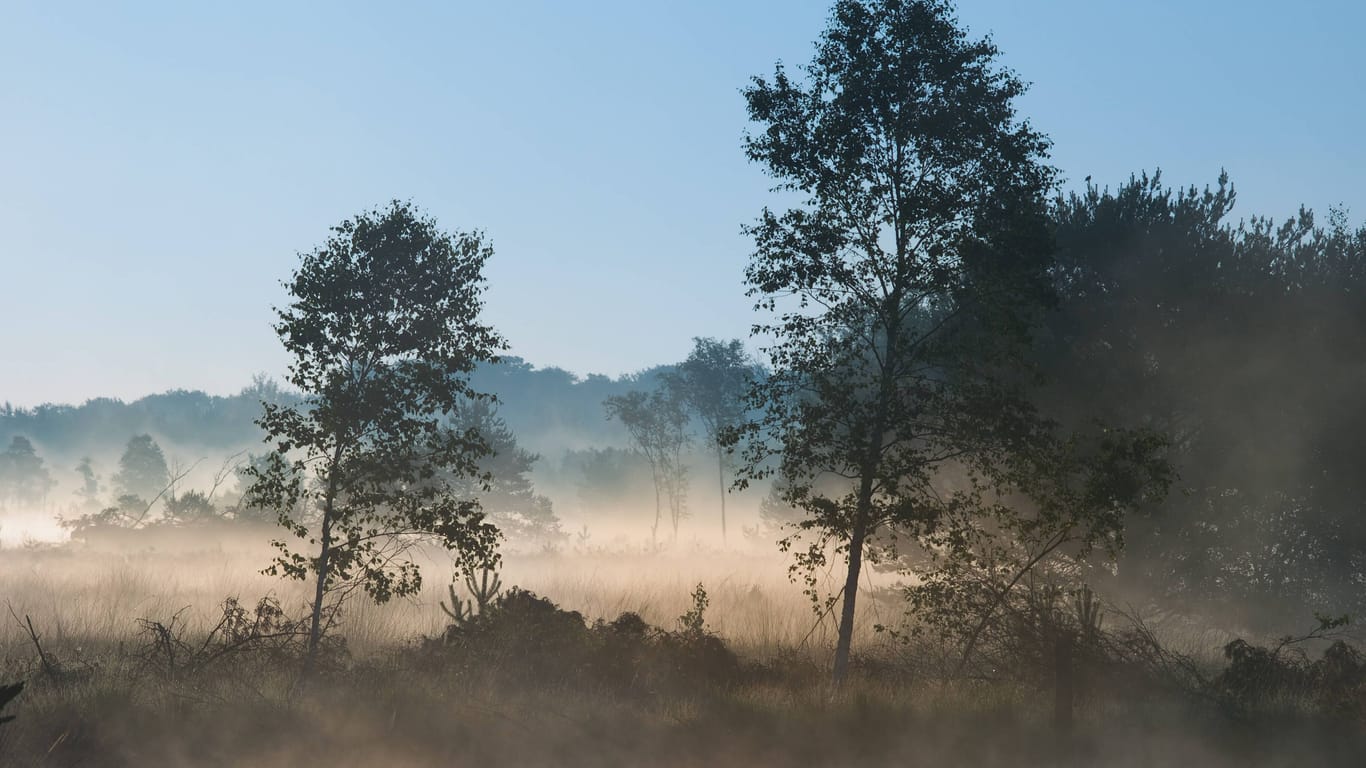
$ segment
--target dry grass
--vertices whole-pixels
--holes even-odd
[[[346,669],[307,689],[294,688],[294,671],[241,661],[191,679],[166,679],[137,665],[138,617],[164,619],[184,609],[191,633],[205,631],[225,596],[277,595],[288,610],[305,605],[304,587],[258,574],[270,555],[263,547],[187,554],[115,554],[59,549],[6,551],[0,555],[1,596],[19,616],[30,615],[48,650],[78,674],[56,682],[39,675],[30,638],[7,614],[0,621],[0,678],[33,680],[14,708],[20,719],[0,729],[0,764],[47,766],[328,766],[561,765],[573,766],[848,765],[1022,766],[1056,764],[1048,720],[1049,692],[1003,683],[943,683],[869,662],[839,694],[829,690],[825,670],[832,626],[818,623],[806,597],[787,579],[786,562],[774,556],[616,553],[509,557],[502,580],[531,590],[593,620],[632,611],[665,628],[691,606],[689,594],[700,581],[712,597],[707,623],[746,659],[765,664],[770,673],[727,689],[638,697],[591,688],[509,686],[426,663],[412,641],[439,633],[446,621],[438,607],[449,572],[437,558],[426,563],[427,585],[419,597],[378,607],[358,598],[349,605],[342,630],[351,653]],[[1079,717],[1078,763],[1113,766],[1358,764],[1361,739],[1312,724],[1290,724],[1276,734],[1227,724],[1177,701],[1134,698],[1113,690],[1088,702]],[[858,648],[877,650],[886,642],[870,628],[896,608],[869,599],[859,619]]]
[[[64,548],[7,550],[0,558],[1,597],[20,616],[29,615],[56,652],[130,640],[137,634],[136,618],[164,619],[181,610],[193,630],[218,617],[218,607],[226,596],[237,596],[247,603],[267,594],[277,596],[286,607],[301,607],[308,601],[305,586],[260,574],[271,553],[264,547],[173,554],[105,552]],[[800,587],[789,582],[785,561],[773,555],[725,554],[647,554],[615,553],[509,556],[503,568],[503,582],[536,592],[592,620],[634,611],[654,625],[669,627],[691,606],[691,593],[697,584],[704,584],[712,600],[708,620],[711,628],[740,650],[759,652],[802,645],[820,649],[830,645],[834,627],[831,619],[818,617]],[[438,608],[451,574],[449,561],[435,555],[420,558],[424,571],[424,587],[420,595],[378,606],[359,598],[347,603],[343,632],[352,651],[365,656],[417,637],[438,634],[447,620]],[[860,644],[878,642],[872,626],[895,609],[865,600],[856,631]],[[0,621],[0,651],[12,656],[30,643],[25,632],[12,621]]]

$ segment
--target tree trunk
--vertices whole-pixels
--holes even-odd
[[[849,543],[848,566],[842,601],[841,615],[832,675],[832,681],[835,688],[841,688],[846,678],[851,648],[858,588],[861,572],[862,550],[867,533],[867,525],[871,502],[872,475],[866,474],[861,486]]]
[[[652,550],[657,549],[657,531],[662,512],[661,505],[661,496],[657,477],[655,483],[656,515],[651,529],[652,535]]]
[[[320,536],[320,551],[316,573],[315,597],[310,618],[310,627],[308,645],[301,677],[306,680],[311,677],[315,666],[317,651],[321,641],[322,628],[321,623],[327,582],[330,571],[330,556],[332,552],[332,525],[334,521],[334,510],[336,491],[334,460],[334,468],[328,482],[328,487],[324,502],[324,511]]]
[[[717,447],[718,469],[718,476],[720,495],[720,500],[721,522],[723,537],[723,548],[728,543],[727,532],[726,507],[726,495],[724,461],[724,454],[719,442]]]
[[[894,323],[887,323],[886,351],[882,360],[877,407],[871,427],[867,451],[860,469],[860,485],[850,532],[848,563],[832,678],[833,686],[838,689],[842,686],[847,675],[864,544],[869,531],[874,483],[881,457],[891,401],[894,395],[897,360],[896,347],[899,329]],[[893,317],[900,306],[900,294],[898,290],[888,300],[888,317]]]

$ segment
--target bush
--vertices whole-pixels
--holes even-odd
[[[489,604],[485,610],[450,625],[439,641],[426,646],[463,675],[487,677],[500,683],[605,687],[619,693],[651,694],[724,688],[741,679],[743,671],[739,660],[719,637],[705,629],[703,615],[707,598],[700,586],[694,594],[694,609],[680,618],[678,631],[653,628],[636,613],[626,612],[609,622],[600,620],[589,626],[578,612],[563,610],[549,600],[515,587]]]
[[[1240,712],[1301,706],[1334,716],[1359,718],[1366,714],[1366,661],[1360,651],[1340,639],[1328,646],[1319,659],[1311,662],[1306,653],[1297,646],[1305,641],[1325,638],[1347,623],[1347,617],[1329,618],[1319,617],[1319,627],[1300,638],[1286,637],[1274,648],[1257,646],[1239,638],[1224,646],[1224,654],[1229,663],[1215,680],[1215,687],[1229,706]]]

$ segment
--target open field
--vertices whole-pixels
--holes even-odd
[[[167,623],[180,612],[189,646],[210,629],[228,595],[250,606],[260,595],[274,594],[288,613],[304,605],[302,588],[256,573],[269,555],[265,549],[176,554],[117,554],[57,548],[6,551],[0,561],[4,598],[16,616],[0,620],[0,660],[5,680],[28,679],[29,687],[7,711],[19,718],[0,729],[0,755],[6,765],[96,766],[483,765],[937,765],[1052,765],[1058,759],[1051,724],[1051,690],[1016,680],[947,680],[925,645],[913,653],[872,630],[896,606],[884,599],[867,600],[855,646],[861,651],[851,684],[836,694],[827,686],[829,636],[776,556],[608,553],[509,558],[502,573],[505,584],[522,586],[594,621],[633,611],[653,625],[670,630],[691,606],[690,591],[701,582],[711,598],[705,621],[740,658],[734,680],[673,675],[620,685],[579,673],[538,677],[548,658],[431,648],[448,621],[439,608],[447,575],[431,562],[421,597],[379,607],[353,599],[339,631],[348,649],[317,683],[295,687],[296,664],[245,653],[200,667],[160,657],[139,617]],[[1088,690],[1079,708],[1073,749],[1079,765],[1359,765],[1362,723],[1279,718],[1273,730],[1159,690]],[[31,618],[57,675],[45,673],[26,629],[15,619]]]

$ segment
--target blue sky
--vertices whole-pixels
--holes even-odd
[[[8,329],[0,356],[0,400],[25,405],[108,396],[129,398],[177,387],[236,392],[257,371],[282,372],[286,360],[270,329],[272,305],[285,300],[279,282],[336,221],[394,198],[411,198],[450,229],[483,229],[498,253],[490,267],[487,316],[532,363],[614,374],[683,358],[694,335],[745,336],[752,317],[739,280],[750,248],[739,229],[767,202],[769,181],[743,157],[744,107],[738,89],[778,61],[805,63],[827,14],[826,4],[785,1],[414,3],[56,3],[0,1],[0,296]],[[1053,160],[1073,188],[1087,175],[1109,185],[1159,165],[1170,183],[1210,183],[1227,167],[1240,193],[1236,213],[1287,216],[1303,203],[1320,210],[1343,204],[1356,222],[1366,210],[1366,100],[1361,98],[1366,8],[1353,2],[1158,2],[963,0],[959,16],[974,34],[992,33],[1007,64],[1033,85],[1020,110],[1054,139]]]

